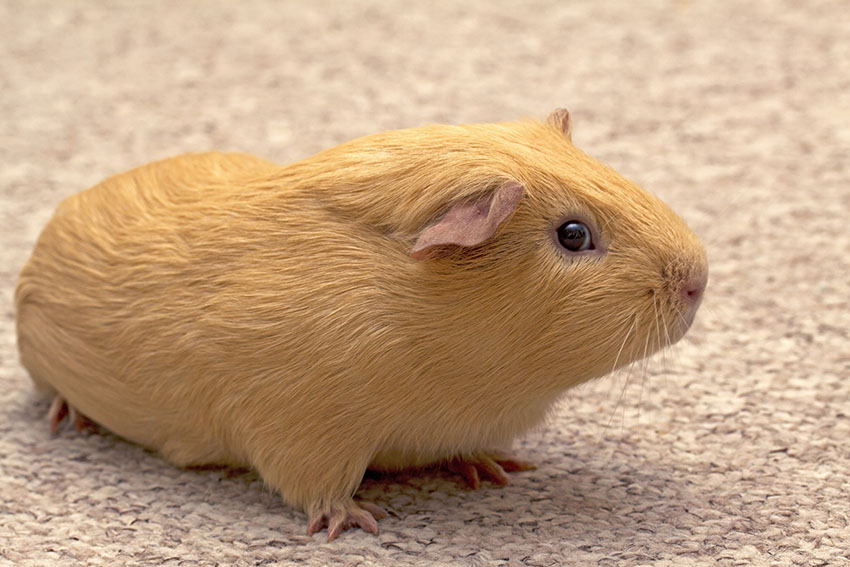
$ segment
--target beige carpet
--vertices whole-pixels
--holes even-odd
[[[837,1],[441,2],[376,1],[316,2],[221,2],[1,0],[0,5],[0,288],[3,294],[0,343],[0,565],[496,565],[513,566],[850,565],[850,78],[850,4]],[[575,115],[574,142],[667,199],[708,243],[712,274],[707,300],[689,339],[634,374],[620,404],[625,375],[570,391],[552,423],[518,444],[519,455],[539,462],[539,471],[517,474],[511,487],[465,491],[449,473],[366,479],[361,494],[392,511],[377,537],[353,530],[328,545],[324,534],[305,536],[305,517],[285,506],[249,472],[177,470],[146,451],[111,436],[48,435],[45,402],[37,400],[16,357],[11,298],[16,275],[58,200],[119,170],[172,154],[209,148],[244,150],[285,163],[372,131],[437,122],[473,122],[542,116],[562,104]]]

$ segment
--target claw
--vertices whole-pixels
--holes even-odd
[[[448,462],[448,469],[462,476],[471,489],[476,490],[480,488],[482,478],[500,486],[506,486],[511,482],[506,472],[516,472],[536,469],[535,465],[531,462],[514,459],[506,455],[495,453],[493,454],[482,454],[470,458],[458,457]]]
[[[57,395],[52,401],[48,414],[48,418],[51,434],[55,435],[57,434],[61,423],[67,416],[77,431],[81,433],[95,429],[95,424],[88,418],[66,402],[61,396]]]
[[[312,535],[318,532],[324,528],[328,525],[327,521],[327,517],[323,514],[319,514],[310,517],[308,522],[307,531],[307,535]]]
[[[55,435],[57,434],[59,425],[68,412],[68,407],[64,399],[57,395],[52,401],[48,413],[48,419],[49,421],[51,434]]]
[[[370,502],[361,501],[356,503],[362,508],[368,512],[377,520],[387,517],[387,512],[380,507]]]
[[[504,458],[497,457],[493,459],[507,472],[519,472],[531,470],[536,470],[537,466],[533,462],[529,461],[514,459],[504,455]]]
[[[460,475],[466,482],[468,486],[474,490],[480,489],[481,481],[477,466],[478,461],[467,460],[460,458],[455,458],[448,462],[447,467],[450,471]]]
[[[328,542],[332,541],[346,529],[354,527],[358,527],[369,533],[376,535],[379,533],[377,520],[386,517],[386,512],[376,505],[365,502],[356,502],[352,500],[345,504],[334,506],[329,513],[316,512],[308,520],[307,535],[312,535],[327,527],[328,531]]]

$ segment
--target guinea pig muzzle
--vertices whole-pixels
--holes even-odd
[[[699,268],[682,281],[679,288],[679,294],[684,307],[682,317],[684,324],[684,331],[688,330],[692,324],[698,309],[702,301],[707,283],[708,276],[707,269]]]

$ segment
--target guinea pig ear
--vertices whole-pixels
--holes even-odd
[[[446,257],[452,253],[451,246],[469,247],[481,244],[493,236],[497,230],[515,211],[525,191],[523,185],[509,180],[478,201],[458,203],[452,206],[441,219],[423,230],[410,253],[411,257],[417,260]]]
[[[564,134],[567,139],[571,141],[572,126],[571,122],[571,118],[568,110],[563,108],[558,108],[551,113],[547,119],[547,123],[557,128]]]

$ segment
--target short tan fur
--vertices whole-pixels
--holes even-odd
[[[569,114],[557,110],[549,120],[461,126],[435,126],[382,133],[353,141],[284,167],[247,155],[213,153],[178,156],[120,174],[63,201],[42,233],[16,290],[18,337],[22,361],[40,390],[57,396],[109,430],[159,452],[178,466],[217,463],[252,466],[289,503],[308,512],[313,530],[336,517],[336,530],[363,523],[352,497],[367,467],[396,469],[505,449],[517,437],[540,423],[565,389],[643,357],[682,337],[699,303],[683,299],[683,285],[701,294],[707,273],[704,249],[685,223],[661,201],[571,145]],[[596,249],[575,254],[559,246],[557,228],[568,219],[579,219],[592,231]]]

